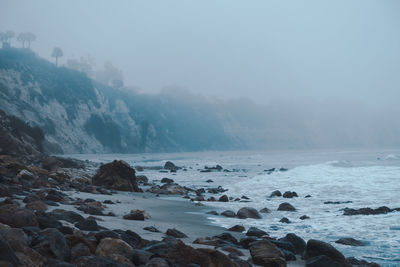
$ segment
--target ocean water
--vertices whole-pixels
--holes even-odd
[[[116,159],[122,159],[134,166],[162,166],[168,159],[187,171],[180,170],[176,173],[163,173],[153,170],[146,170],[141,172],[151,180],[158,180],[164,177],[168,177],[183,185],[193,188],[221,186],[229,190],[225,193],[230,197],[239,198],[244,195],[250,198],[250,202],[206,202],[210,210],[223,211],[229,209],[236,211],[242,207],[252,207],[259,209],[266,207],[272,211],[263,215],[261,220],[251,219],[245,220],[207,215],[211,223],[227,227],[242,223],[246,228],[254,226],[264,230],[274,237],[282,237],[288,233],[295,233],[306,240],[313,238],[330,243],[347,256],[378,262],[384,266],[400,266],[400,211],[379,215],[371,215],[343,216],[344,207],[355,208],[388,206],[390,209],[400,207],[400,150],[376,151],[314,151],[218,152],[156,154],[70,155],[77,158],[106,162]],[[346,246],[333,242],[343,237],[351,237],[364,242],[366,246],[361,247]],[[269,198],[273,190],[298,192],[299,197],[288,199],[280,197]],[[206,166],[215,166],[217,163],[231,172],[199,172]],[[297,212],[288,212],[276,211],[281,202],[288,202],[296,208]],[[263,170],[285,167],[288,171],[276,171],[269,174]],[[286,217],[292,222],[288,224],[278,222],[282,217]],[[323,204],[328,201],[349,203],[337,204]],[[299,220],[301,215],[307,215],[311,219]],[[205,183],[210,178],[214,183]],[[310,198],[304,197],[311,194]]]

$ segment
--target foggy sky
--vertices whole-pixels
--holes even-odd
[[[217,96],[224,99],[245,96],[259,103],[267,103],[276,97],[286,99],[315,98],[325,101],[330,98],[371,104],[380,106],[389,105],[396,108],[400,93],[400,0],[359,0],[311,1],[299,0],[277,1],[191,0],[93,1],[69,0],[58,1],[50,0],[0,0],[0,30],[31,31],[37,35],[37,41],[32,44],[32,49],[50,60],[53,47],[60,46],[64,52],[64,57],[60,59],[62,65],[67,59],[90,55],[94,57],[99,68],[105,60],[110,60],[123,71],[126,84],[138,87],[144,92],[154,93],[167,86],[179,86],[204,95]]]

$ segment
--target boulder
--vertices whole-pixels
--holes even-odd
[[[268,241],[257,241],[250,244],[250,252],[252,259],[254,263],[263,266],[286,267],[286,263],[284,255],[282,253],[275,245]]]
[[[144,250],[138,249],[133,249],[133,252],[131,258],[132,262],[137,266],[144,265],[150,260],[153,255],[153,254]]]
[[[280,211],[296,211],[296,210],[290,203],[284,202],[286,203],[281,203],[278,208],[277,210]]]
[[[64,261],[70,261],[70,249],[65,238],[63,234],[56,229],[52,228],[48,228],[38,233],[38,237],[33,240],[32,243],[33,248],[43,256],[47,258],[53,258]]]
[[[166,232],[167,235],[170,236],[177,238],[186,238],[187,236],[187,235],[178,230],[174,228],[172,229],[168,229]]]
[[[130,220],[141,220],[143,221],[147,219],[150,219],[151,217],[146,211],[142,210],[130,210],[132,211],[128,214],[123,216],[123,219]]]
[[[153,226],[148,226],[150,227],[144,227],[143,229],[150,232],[160,232],[157,228]]]
[[[264,207],[266,208],[263,208],[258,212],[263,213],[270,213],[271,212],[268,208]]]
[[[284,223],[288,223],[287,224],[291,223],[291,222],[288,218],[284,217],[278,222]]]
[[[315,257],[319,256],[324,255],[328,257],[332,260],[337,262],[343,266],[344,267],[351,267],[351,264],[348,263],[342,253],[340,252],[335,248],[331,245],[322,241],[317,240],[313,239],[310,239],[307,243],[306,247],[306,251],[304,257],[305,260]]]
[[[270,195],[270,197],[278,197],[282,196],[282,193],[278,190],[273,191]]]
[[[162,178],[161,181],[161,183],[172,183],[175,181],[173,179],[167,178]]]
[[[13,250],[7,241],[0,232],[0,261],[2,261],[9,262],[11,266],[19,266],[21,265],[21,261],[19,259],[15,254]],[[6,266],[8,265],[3,265]],[[1,266],[1,262],[0,264]]]
[[[114,254],[118,254],[127,257],[125,258],[130,258],[133,254],[133,249],[129,244],[124,241],[120,239],[114,238],[108,238],[108,237],[102,239],[97,247],[95,252],[96,256],[110,257],[110,256]]]
[[[170,266],[166,260],[162,258],[158,257],[156,257],[152,258],[150,261],[149,260],[145,266],[152,267],[168,267]]]
[[[79,258],[79,257],[86,256],[90,256],[91,254],[91,252],[89,248],[86,244],[82,243],[79,243],[77,244],[71,248],[71,260],[73,261]]]
[[[5,240],[7,241],[11,248],[15,251],[22,251],[27,247],[29,246],[30,241],[27,236],[23,230],[18,228],[13,228],[5,227],[2,229],[0,229],[0,232]]]
[[[28,209],[22,208],[14,204],[7,204],[0,206],[0,222],[9,225],[9,226],[19,228],[27,226],[38,226],[38,222],[36,216],[32,211]]]
[[[98,170],[96,174],[92,177],[92,181],[93,185],[103,186],[109,189],[119,190],[123,191],[127,191],[142,192],[142,190],[138,187],[135,174],[135,170],[129,166],[129,164],[121,160],[114,160],[113,162],[106,164],[102,165]]]
[[[247,236],[252,236],[257,237],[268,236],[268,233],[255,227],[250,227],[247,232],[246,235]]]
[[[136,179],[138,183],[146,184],[148,183],[148,179],[147,176],[143,175],[138,175],[137,174]]]
[[[321,256],[318,256],[307,259],[305,267],[342,267],[342,265],[328,257],[324,255],[319,255]]]
[[[48,213],[51,216],[58,220],[63,220],[67,221],[71,223],[79,222],[84,220],[84,217],[77,213],[78,212],[64,210],[62,209],[56,209]]]
[[[298,218],[301,220],[311,219],[310,218],[310,217],[306,215],[302,215],[302,216]]]
[[[81,221],[80,221],[75,224],[76,227],[82,230],[87,231],[98,231],[99,229],[98,225],[96,221],[92,219],[86,219]]]
[[[241,232],[245,231],[245,227],[241,225],[236,225],[228,229],[228,231],[237,232]]]
[[[278,240],[290,242],[293,246],[295,249],[295,253],[301,255],[303,255],[304,252],[306,247],[306,242],[300,237],[292,233],[288,233],[284,238],[282,238]]]
[[[155,194],[178,195],[183,195],[187,194],[188,190],[185,188],[177,184],[166,183],[160,187],[159,185],[152,186],[148,191]]]
[[[46,157],[42,162],[42,168],[47,170],[50,171],[55,171],[61,167],[62,167],[62,162],[60,161],[55,157]]]
[[[286,191],[283,195],[284,198],[289,198],[298,197],[297,193],[293,191],[294,192],[288,191]]]
[[[164,169],[170,170],[171,171],[175,171],[179,169],[180,168],[176,166],[173,162],[169,161],[167,161],[164,165]]]
[[[364,246],[366,245],[362,242],[353,238],[342,238],[334,242],[336,243],[343,244],[343,245],[356,246]]]
[[[236,217],[236,215],[234,211],[230,210],[225,210],[227,211],[224,211],[220,214],[223,216],[228,217],[232,217],[230,218]]]
[[[48,208],[48,206],[43,202],[39,200],[38,200],[36,201],[35,201],[27,203],[25,207],[28,209],[35,211],[46,211]]]
[[[261,219],[262,217],[256,209],[249,207],[244,207],[240,209],[239,210],[237,213],[237,217],[241,219],[252,218],[257,219]]]
[[[82,256],[84,257],[79,257],[75,262],[76,266],[79,267],[126,267],[129,265],[126,265],[115,260],[111,258],[100,257],[96,256]]]
[[[354,215],[371,215],[386,214],[395,211],[400,211],[400,208],[391,209],[385,206],[381,206],[381,207],[375,209],[369,208],[364,208],[356,209],[346,208],[342,211],[344,211],[343,215],[349,215],[347,216]]]
[[[220,202],[229,202],[229,199],[227,195],[223,195],[217,200]]]

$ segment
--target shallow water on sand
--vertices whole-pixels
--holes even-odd
[[[250,198],[250,202],[206,202],[212,210],[222,211],[228,209],[236,211],[241,207],[248,206],[259,209],[267,207],[272,213],[264,214],[262,220],[248,219],[244,220],[227,218],[220,216],[209,216],[210,222],[226,227],[241,224],[247,227],[254,226],[267,231],[271,236],[281,237],[290,232],[295,233],[307,240],[313,238],[329,242],[346,255],[380,263],[384,266],[400,266],[400,211],[381,215],[370,215],[344,216],[342,209],[346,207],[353,208],[388,206],[390,209],[400,207],[400,151],[272,151],[270,152],[213,152],[158,154],[109,155],[71,155],[77,158],[106,162],[116,159],[122,159],[134,166],[162,166],[166,160],[171,160],[178,166],[184,166],[186,171],[181,170],[176,173],[162,173],[152,170],[146,170],[142,172],[151,180],[166,177],[172,178],[180,184],[194,188],[222,186],[228,190],[226,194],[235,198],[245,195]],[[352,247],[333,243],[341,237],[351,237],[365,242],[366,246],[360,247]],[[288,199],[280,197],[269,198],[270,193],[275,190],[286,191],[296,191],[299,197]],[[206,166],[214,166],[218,164],[232,172],[199,172]],[[281,202],[289,202],[296,208],[297,212],[288,212],[276,211]],[[289,171],[276,171],[269,174],[263,170],[284,167]],[[344,201],[350,203],[338,204],[323,204],[327,201]],[[278,222],[282,217],[286,217],[292,222],[288,224]],[[311,218],[303,221],[298,218],[305,214]],[[211,183],[205,183],[209,179],[214,181]],[[310,198],[304,197],[311,194]]]

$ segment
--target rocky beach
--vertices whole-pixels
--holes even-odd
[[[225,189],[218,185],[195,190],[190,187],[177,184],[171,178],[155,179],[140,174],[144,167],[136,166],[136,170],[126,162],[117,160],[104,164],[42,155],[42,159],[32,162],[3,154],[0,159],[1,182],[0,189],[1,204],[0,208],[1,266],[222,266],[376,266],[380,265],[352,258],[345,258],[342,253],[328,243],[314,239],[308,240],[289,232],[284,236],[272,236],[263,230],[253,227],[247,229],[239,224],[228,229],[210,224],[206,216],[226,216],[243,220],[259,219],[268,209],[258,210],[252,207],[252,203],[245,201],[253,196],[243,196],[239,199],[233,199]],[[273,191],[270,197],[282,197],[282,203],[277,210],[296,212],[289,200],[297,196],[296,192],[285,192]],[[227,210],[220,214],[207,204],[211,202],[226,202],[242,201],[244,207],[237,211]],[[151,172],[168,175],[185,170],[171,162],[166,162],[164,166],[153,168]],[[345,214],[364,212],[391,212],[396,210],[382,208],[378,210],[344,210]],[[337,241],[355,246],[363,245],[353,238]],[[203,172],[221,171],[220,165],[198,171]]]

